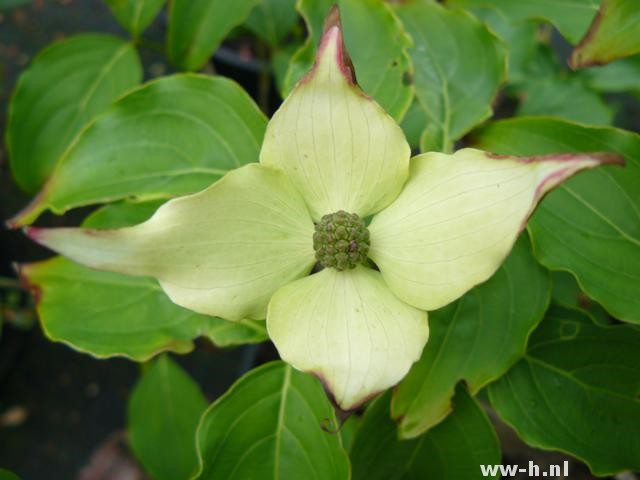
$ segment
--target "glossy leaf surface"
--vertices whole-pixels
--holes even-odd
[[[500,449],[496,435],[490,422],[481,408],[463,387],[458,389],[453,401],[454,409],[448,418],[430,431],[412,440],[399,440],[396,425],[389,417],[389,393],[375,401],[367,410],[354,442],[351,453],[354,480],[410,480],[427,479],[450,480],[473,480],[483,478],[479,465],[500,463]]]
[[[135,386],[128,403],[128,428],[129,440],[133,451],[148,472],[157,480],[167,480],[188,479],[196,470],[198,463],[195,439],[196,430],[200,417],[207,407],[207,403],[197,384],[175,363],[167,356],[162,356],[149,367]]]
[[[350,479],[350,468],[347,456],[341,445],[340,435],[325,430],[326,426],[336,425],[335,414],[318,381],[312,377],[299,372],[283,362],[273,362],[252,370],[235,383],[226,394],[213,403],[202,417],[197,434],[200,471],[196,478],[200,480],[220,479],[241,480],[252,478],[263,480],[298,478],[344,480]]]
[[[36,191],[50,174],[58,160],[84,125],[107,107],[125,92],[139,83],[142,78],[142,70],[137,53],[132,45],[114,36],[98,34],[87,34],[73,37],[53,44],[41,52],[21,75],[11,100],[6,137],[12,173],[19,186],[30,193]]]
[[[426,0],[412,0],[399,4],[395,10],[415,43],[409,51],[416,67],[413,79],[417,99],[427,115],[428,120],[421,144],[421,151],[452,151],[453,142],[492,114],[491,104],[501,83],[506,79],[506,57],[505,48],[497,37],[487,29],[484,24],[462,10],[449,10],[434,2]]]
[[[46,209],[61,213],[78,206],[118,200],[133,197],[144,200],[169,197],[202,190],[231,169],[257,160],[267,120],[245,91],[235,83],[225,78],[187,74],[170,76],[150,82],[121,99],[87,128],[61,160],[55,172],[39,196],[12,220],[14,227],[30,223]]]
[[[531,337],[526,354],[507,374],[489,387],[489,396],[492,404],[502,419],[512,426],[527,443],[536,447],[567,452],[585,461],[596,475],[605,476],[624,470],[638,470],[640,466],[640,445],[637,426],[640,422],[640,365],[638,353],[640,349],[640,329],[629,325],[598,326],[582,311],[553,307]]]
[[[626,166],[622,168],[615,166],[603,167],[582,174],[568,181],[546,197],[529,223],[535,255],[548,269],[572,271],[585,292],[605,307],[611,314],[624,321],[640,323],[640,196],[637,189],[640,184],[640,137],[636,134],[613,128],[595,128],[558,120],[542,118],[522,118],[496,122],[478,131],[474,137],[478,147],[495,152],[520,155],[566,152],[608,151],[618,153],[626,159]]]
[[[472,290],[456,302],[441,309],[430,313],[431,337],[424,350],[421,358],[395,390],[392,405],[392,415],[399,420],[399,433],[404,437],[416,437],[443,420],[452,408],[451,402],[456,384],[464,379],[473,395],[490,382],[502,375],[524,352],[528,335],[541,319],[548,304],[551,285],[546,271],[538,265],[531,254],[526,238],[521,238],[507,260],[490,280]]]

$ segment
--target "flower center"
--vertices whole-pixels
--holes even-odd
[[[325,267],[332,267],[340,271],[356,268],[357,264],[366,262],[370,241],[369,232],[361,218],[356,214],[351,214],[341,210],[332,214],[324,215],[315,226],[315,232],[313,236],[313,244],[318,262]]]

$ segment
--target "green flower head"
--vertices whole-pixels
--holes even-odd
[[[319,376],[341,409],[349,410],[400,381],[421,354],[428,337],[427,311],[441,308],[491,276],[506,257],[538,201],[546,192],[579,170],[594,167],[612,158],[597,153],[524,158],[498,156],[466,148],[451,155],[430,152],[413,157],[402,130],[380,106],[359,89],[344,44],[336,10],[329,15],[314,66],[289,95],[268,124],[258,163],[235,169],[202,192],[168,201],[147,222],[119,230],[61,229],[28,229],[29,236],[74,260],[95,268],[155,277],[172,301],[186,308],[232,321],[266,318],[268,332],[283,359],[295,367]]]

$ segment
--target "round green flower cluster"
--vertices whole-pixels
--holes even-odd
[[[341,210],[332,214],[324,215],[316,225],[313,237],[313,244],[318,262],[325,267],[331,267],[341,271],[355,268],[358,264],[366,261],[370,243],[369,232],[361,218],[356,214],[351,214]]]

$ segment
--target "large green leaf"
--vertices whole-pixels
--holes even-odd
[[[581,174],[564,183],[545,198],[529,223],[535,254],[544,265],[553,270],[566,270],[574,274],[583,290],[619,319],[640,324],[640,135],[613,128],[595,128],[549,118],[520,118],[496,122],[474,133],[475,143],[483,149],[498,153],[524,156],[557,152],[583,152],[606,151],[618,153],[626,159],[626,167],[602,167]]]
[[[74,144],[61,159],[55,171],[43,190],[26,209],[10,221],[16,226],[30,223],[46,208],[60,214],[73,207],[134,197],[141,199],[165,198],[201,190],[222,176],[229,170],[258,159],[259,150],[266,125],[266,119],[245,91],[235,83],[225,78],[190,74],[181,74],[150,82],[121,99],[82,132]]]
[[[452,151],[453,142],[461,137],[477,124],[492,115],[491,104],[501,84],[506,78],[506,53],[503,43],[484,24],[462,10],[449,10],[430,0],[411,0],[401,4],[395,9],[415,43],[410,51],[415,67],[414,84],[418,101],[427,114],[428,120],[421,144],[422,150]]]
[[[470,11],[490,27],[503,41],[508,51],[508,81],[512,84],[521,82],[529,78],[529,64],[534,58],[536,51],[536,47],[538,43],[537,36],[538,25],[534,21],[524,20],[512,20],[497,8],[475,8]]]
[[[407,376],[395,389],[392,404],[392,416],[399,420],[399,432],[402,437],[415,437],[444,419],[451,410],[451,402],[457,382],[465,380],[472,394],[500,376],[516,361],[524,351],[528,335],[541,319],[548,304],[551,285],[547,274],[536,262],[530,253],[527,238],[521,237],[507,260],[490,280],[472,290],[456,302],[436,311],[430,313],[430,338],[419,361],[414,365]]]
[[[399,440],[395,423],[389,417],[389,394],[385,395],[374,402],[367,410],[354,442],[351,452],[354,480],[402,480],[421,479],[454,480],[472,480],[484,478],[479,465],[492,465],[500,463],[500,448],[497,437],[489,420],[481,408],[464,388],[459,388],[453,401],[454,409],[451,415],[443,422],[428,432],[413,440]]]
[[[260,0],[258,4],[252,11],[245,24],[249,29],[257,35],[272,48],[278,48],[287,35],[291,32],[299,17],[295,8],[296,0]]]
[[[558,76],[549,76],[541,78],[533,78],[525,81],[519,93],[524,99],[517,111],[517,115],[521,116],[536,115],[547,115],[595,125],[606,125],[611,123],[613,119],[613,110],[598,93],[590,89],[578,78],[565,78]]]
[[[136,456],[155,480],[186,480],[194,473],[198,465],[195,440],[196,428],[207,403],[197,384],[176,364],[166,356],[162,356],[154,362],[137,383],[128,401],[128,430],[131,447]]]
[[[109,7],[120,24],[135,37],[139,36],[152,22],[167,1],[165,0],[104,0]]]
[[[516,21],[527,19],[534,19],[547,21],[551,23],[572,43],[577,43],[587,30],[600,5],[600,0],[488,0],[446,0],[446,4],[467,8],[495,8],[509,18]]]
[[[598,326],[582,311],[553,307],[538,329],[532,334],[526,356],[503,377],[488,388],[491,403],[503,420],[510,424],[527,443],[537,447],[567,452],[586,462],[595,474],[605,476],[627,469],[640,470],[640,397],[640,329],[629,325]]]
[[[317,379],[295,370],[290,366],[280,361],[267,364],[251,371],[235,383],[225,395],[212,404],[202,417],[198,430],[197,438],[200,467],[198,479],[218,479],[233,480],[256,479],[294,479],[342,480],[350,478],[350,467],[346,453],[342,448],[340,435],[327,431],[327,426],[336,425],[335,413]]]
[[[33,192],[39,188],[51,172],[56,162],[82,127],[126,91],[140,82],[142,78],[142,70],[138,56],[132,45],[116,37],[100,34],[89,34],[76,36],[54,44],[42,51],[34,60],[32,64],[20,77],[10,104],[6,137],[11,169],[18,185],[26,191]]]
[[[600,9],[589,30],[578,46],[573,51],[570,61],[572,67],[577,68],[608,63],[616,59],[640,53],[640,6],[637,0],[603,0]]]
[[[169,57],[173,63],[182,69],[190,71],[198,70],[203,67],[219,45],[232,28],[243,23],[259,0],[173,0],[170,5],[169,14],[169,26],[167,40],[167,49]]]
[[[306,21],[309,32],[309,37],[306,43],[293,57],[285,81],[285,90],[282,94],[287,94],[295,84],[311,67],[322,31],[324,17],[334,3],[339,4],[342,21],[346,48],[354,64],[358,83],[365,92],[371,96],[392,116],[397,120],[401,120],[414,98],[410,79],[413,67],[407,51],[411,41],[389,6],[380,0],[300,0],[297,7]]]
[[[192,350],[192,339],[202,334],[221,347],[263,341],[267,338],[264,323],[252,321],[233,322],[194,313],[171,302],[155,280],[147,277],[135,277],[87,268],[60,257],[49,260],[20,266],[22,275],[37,292],[37,308],[44,331],[51,340],[63,342],[78,350],[100,357],[124,356],[137,360],[145,360],[157,353],[166,350],[182,353]],[[147,204],[115,204],[99,210],[87,219],[85,226],[96,228],[115,228],[139,223],[152,215],[159,203],[151,202]]]

